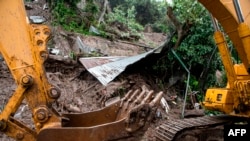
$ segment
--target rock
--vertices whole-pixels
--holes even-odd
[[[30,10],[33,9],[33,6],[29,4],[25,4],[25,8],[26,10]]]
[[[30,16],[29,18],[31,23],[38,24],[44,23],[46,20],[43,16]]]
[[[77,113],[81,113],[80,107],[79,109],[77,106],[74,106],[70,104],[65,106],[68,111]]]
[[[89,31],[91,33],[93,33],[97,35],[100,35],[100,33],[97,28],[93,27],[95,26],[90,26]]]
[[[46,2],[43,6],[43,10],[49,9],[48,4]]]
[[[81,1],[77,3],[77,8],[82,9],[83,10],[85,6],[86,2],[86,0],[81,0]]]

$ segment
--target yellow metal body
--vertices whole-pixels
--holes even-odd
[[[0,51],[4,58],[17,84],[17,88],[0,115],[0,128],[5,131],[6,134],[14,138],[20,138],[28,140],[35,140],[38,132],[43,128],[54,126],[60,126],[61,118],[54,113],[47,105],[55,100],[53,96],[51,96],[51,91],[57,91],[52,85],[48,83],[44,69],[43,64],[47,57],[46,44],[50,34],[50,29],[44,25],[34,25],[30,24],[25,12],[24,5],[22,0],[9,0],[7,1],[0,1]],[[10,120],[17,110],[24,98],[25,98],[31,111],[34,113],[33,118],[36,129],[36,131],[31,130],[14,119]]]
[[[249,81],[250,77],[246,71],[245,67],[241,64],[235,64],[233,68],[234,68],[236,75],[237,80],[231,88],[229,84],[228,84],[226,88],[211,88],[207,90],[205,98],[203,104],[207,109],[212,110],[220,111],[230,115],[238,116],[243,117],[249,117],[249,112],[247,106],[249,101],[248,96],[249,98],[249,94],[245,93],[248,88],[249,90]]]
[[[238,116],[243,117],[250,117],[250,54],[250,28],[249,30],[250,22],[250,0],[245,0],[239,1],[241,8],[243,17],[245,22],[239,22],[235,8],[232,0],[199,0],[207,9],[218,21],[222,26],[225,33],[228,35],[237,51],[242,64],[233,64],[230,53],[228,50],[227,44],[225,40],[222,32],[218,31],[214,32],[214,38],[219,50],[224,67],[227,74],[228,84],[225,89],[220,89],[216,88],[208,89],[206,93],[205,100],[202,104],[207,109],[220,111],[230,115]]]
[[[206,102],[205,105],[207,109],[212,110],[219,111],[227,113],[231,113],[229,112],[233,111],[233,103],[234,105],[233,96],[233,92],[228,89],[221,89],[215,88],[213,89],[208,89],[206,94],[205,101]]]

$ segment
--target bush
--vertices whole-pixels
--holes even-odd
[[[108,23],[117,22],[119,22],[123,24],[128,27],[128,29],[133,33],[137,33],[135,32],[142,31],[144,29],[142,25],[141,26],[138,22],[137,23],[135,19],[136,11],[135,13],[135,8],[133,5],[132,7],[127,9],[126,13],[119,7],[114,8],[114,12],[110,13],[107,18]]]
[[[86,1],[87,3],[84,9],[82,10],[78,9],[76,5],[79,1],[80,0],[58,0],[54,1],[51,1],[49,2],[52,10],[53,22],[52,22],[54,26],[60,25],[61,26],[66,30],[74,32],[83,33],[87,33],[90,26],[91,25],[94,23],[95,23],[95,17],[98,12],[98,8],[97,5],[94,4],[93,0],[88,0]]]

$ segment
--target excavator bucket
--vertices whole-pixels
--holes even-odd
[[[88,140],[94,141],[111,140],[120,138],[128,136],[133,133],[146,126],[150,123],[155,114],[157,106],[158,105],[163,93],[161,92],[156,94],[152,91],[146,92],[147,91],[142,91],[138,90],[132,91],[132,90],[127,93],[124,98],[117,102],[111,105],[100,110],[86,113],[82,114],[63,114],[63,127],[56,127],[44,129],[38,134],[38,141],[52,141],[60,139],[62,141],[72,141],[70,140],[79,141]]]

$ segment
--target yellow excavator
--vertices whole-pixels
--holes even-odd
[[[53,107],[53,102],[60,97],[60,90],[48,82],[43,64],[48,57],[46,44],[50,36],[50,29],[45,25],[30,24],[25,11],[23,0],[0,0],[0,51],[17,85],[17,87],[0,115],[0,131],[17,140],[23,140],[53,141],[57,140],[64,141],[80,141],[84,140],[89,141],[112,140],[132,133],[137,131],[148,124],[151,120],[158,104],[162,96],[162,92],[156,93],[152,91],[147,92],[139,90],[131,90],[120,100],[102,109],[91,112],[79,114],[68,114],[58,113]],[[226,88],[216,88],[208,89],[203,103],[201,104],[206,108],[212,110],[220,111],[237,119],[242,118],[249,119],[250,115],[250,31],[250,0],[199,0],[200,3],[211,13],[215,30],[214,37],[220,53],[227,74],[228,84]],[[156,128],[156,140],[184,140],[188,138],[191,140],[216,140],[217,135],[221,137],[221,129],[214,126],[227,124],[229,119],[214,118],[205,116],[200,118],[184,119],[177,120],[173,119],[168,121]],[[14,115],[24,98],[31,111],[35,129],[30,128],[14,118]],[[232,42],[241,60],[241,64],[234,64],[227,46],[225,35],[227,35]],[[223,28],[223,32],[219,29],[218,22]],[[199,132],[194,132],[197,126]]]
[[[198,141],[223,140],[223,125],[230,125],[244,121],[243,123],[249,121],[250,117],[250,27],[250,0],[198,0],[211,14],[212,22],[215,30],[214,35],[214,39],[220,53],[223,65],[225,69],[227,78],[227,86],[224,88],[209,88],[206,93],[204,101],[203,100],[202,105],[205,109],[222,112],[225,116],[212,117],[204,116],[206,117],[188,119],[178,120],[170,120],[158,127],[156,138],[159,140],[194,140]],[[239,64],[234,63],[228,48],[228,44],[226,40],[226,36],[232,41],[233,45],[237,52],[241,63]]]
[[[120,100],[100,110],[79,114],[68,114],[58,113],[52,105],[60,96],[60,90],[48,82],[43,64],[48,57],[46,45],[51,32],[48,26],[40,24],[31,24],[27,18],[23,0],[0,0],[0,51],[17,85],[16,89],[0,114],[0,131],[17,140],[32,141],[58,141],[93,141],[110,140],[129,135],[148,125],[153,117],[157,106],[162,96],[162,92],[156,93],[153,91],[135,90],[131,90]],[[34,123],[34,130],[13,117],[24,100],[24,98],[32,114],[32,118]]]
[[[208,89],[206,95],[205,100],[203,104],[207,109],[220,111],[227,114],[234,116],[245,117],[250,117],[250,74],[250,31],[249,27],[250,23],[250,0],[222,0],[218,1],[206,0],[199,0],[212,14],[217,20],[214,19],[213,22],[215,29],[214,38],[220,52],[223,64],[226,71],[228,83],[227,87],[223,89]],[[228,50],[227,43],[223,34],[219,29],[217,22],[218,21],[222,26],[224,31],[228,36],[231,40],[237,52],[242,63],[240,64],[233,64],[230,54]]]

